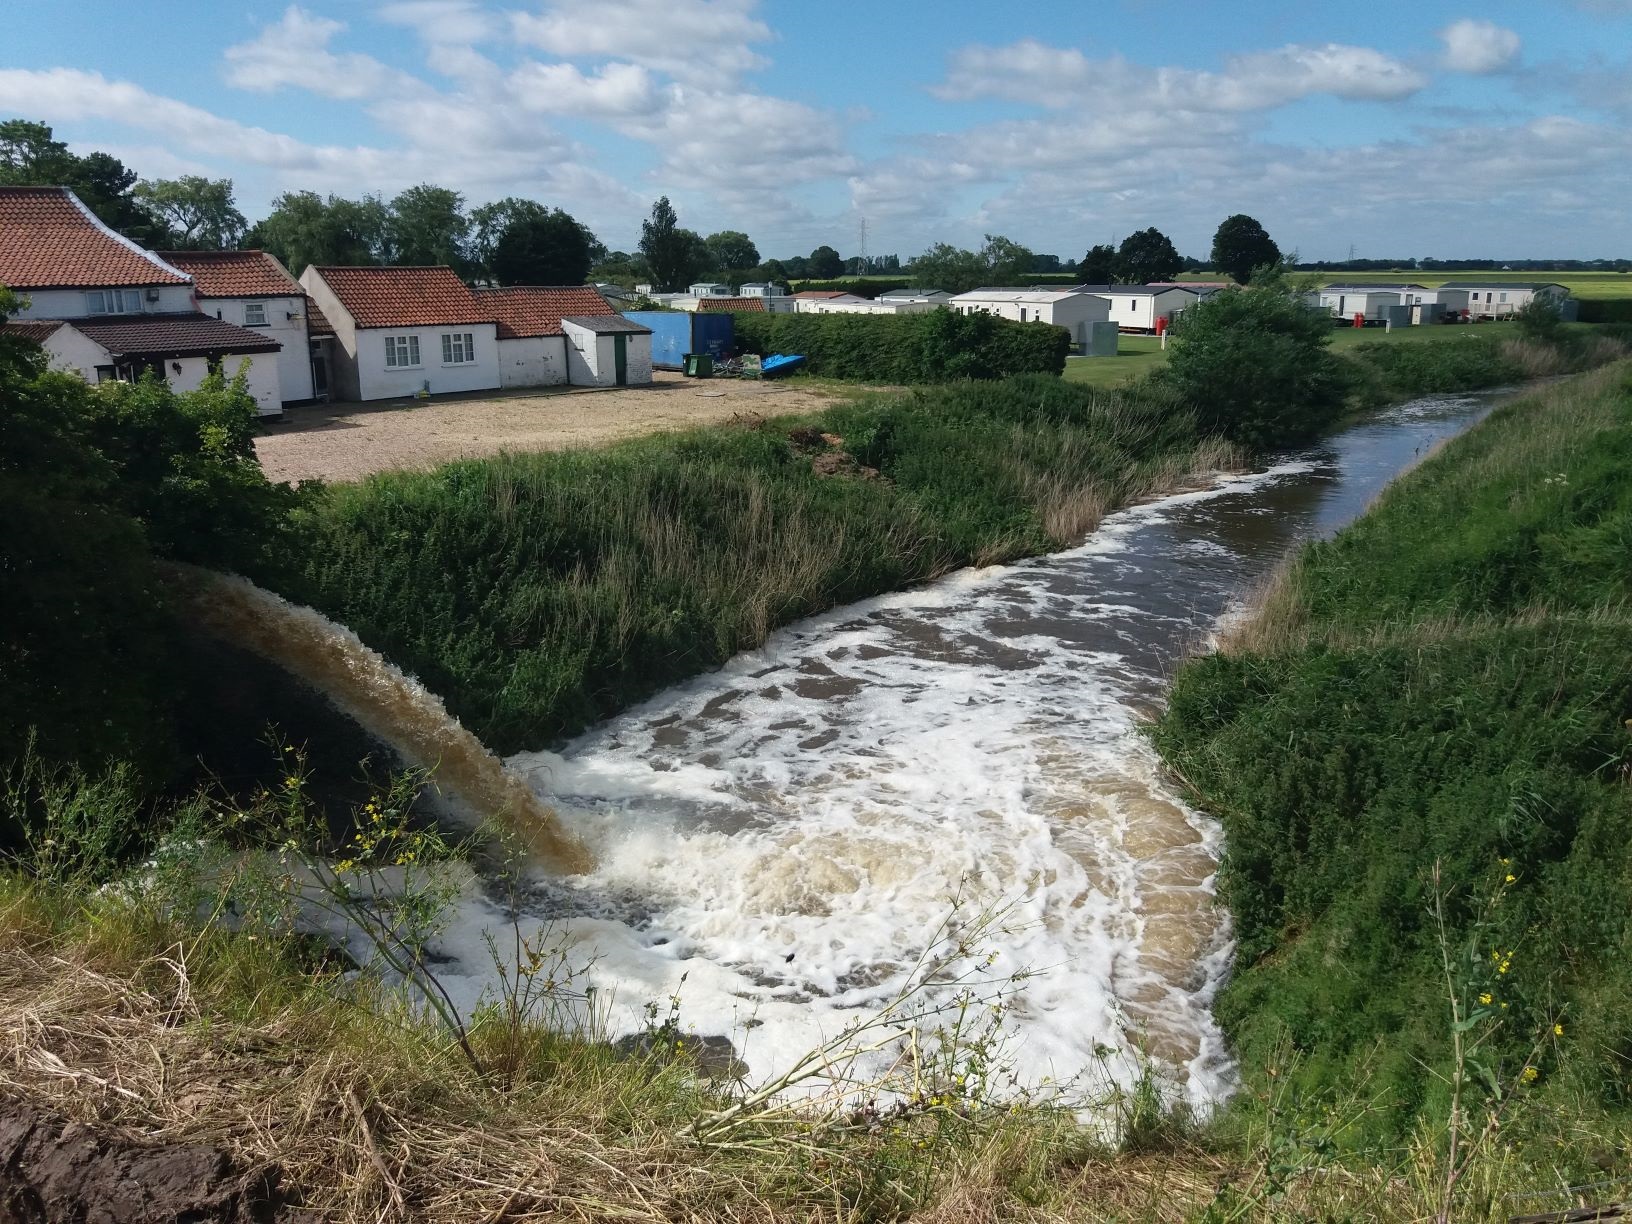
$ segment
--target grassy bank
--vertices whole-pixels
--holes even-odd
[[[1632,618],[1632,370],[1623,362],[1506,406],[1392,487],[1366,517],[1331,541],[1309,546],[1264,594],[1262,605],[1215,653],[1184,666],[1155,735],[1164,754],[1226,827],[1227,852],[1220,883],[1240,940],[1236,973],[1216,1009],[1260,1091],[1276,1067],[1311,1099],[1366,1098],[1343,1142],[1370,1162],[1397,1162],[1410,1142],[1445,1154],[1454,1133],[1464,1154],[1477,1144],[1512,1156],[1508,1189],[1595,1181],[1632,1161],[1632,1028],[1624,1004],[1632,985]],[[1478,1219],[1501,1204],[1475,1195],[1462,1208]]]
[[[1187,414],[1156,396],[1102,396],[1045,376],[869,398],[807,418],[764,421],[641,439],[601,450],[512,456],[452,464],[430,473],[385,475],[329,491],[305,518],[306,590],[297,592],[422,678],[482,738],[501,751],[544,744],[761,643],[772,629],[804,616],[966,567],[1035,554],[1082,537],[1108,508],[1235,459],[1230,447],[1196,437]]]

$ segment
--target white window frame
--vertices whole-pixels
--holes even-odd
[[[404,335],[388,335],[384,337],[385,347],[385,364],[387,369],[421,369],[419,336],[411,334]]]
[[[87,290],[86,297],[87,314],[94,315],[137,313],[142,312],[142,295],[140,290],[124,289]]]
[[[244,326],[268,326],[266,303],[261,301],[245,302],[244,309]],[[260,317],[252,317],[256,314]]]
[[[474,333],[460,333],[443,333],[440,337],[442,352],[442,364],[447,366],[470,365],[477,361],[474,349]]]

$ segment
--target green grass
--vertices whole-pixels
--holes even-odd
[[[1111,388],[1128,384],[1165,365],[1167,357],[1158,337],[1123,334],[1119,339],[1116,357],[1069,358],[1063,376],[1066,380],[1100,388]],[[1378,328],[1333,328],[1331,347],[1333,351],[1342,353],[1364,344],[1440,344],[1491,340],[1514,336],[1517,329],[1512,325],[1501,323],[1484,325],[1460,325],[1399,328],[1388,331]],[[1572,334],[1585,335],[1591,332],[1589,325],[1571,325],[1566,330]]]
[[[1632,986],[1632,721],[1632,368],[1623,362],[1508,405],[1394,485],[1368,515],[1333,540],[1308,547],[1266,593],[1259,613],[1214,653],[1180,669],[1156,742],[1226,828],[1221,887],[1240,941],[1236,973],[1216,1009],[1256,1082],[1277,1049],[1298,1052],[1297,1086],[1308,1093],[1374,1092],[1377,1106],[1351,1140],[1386,1143],[1447,1126],[1452,994],[1483,1044],[1476,1099],[1522,1091],[1570,1133],[1602,1132],[1622,1163],[1632,1110],[1632,1027],[1623,1004]],[[1561,1175],[1592,1181],[1595,1155],[1560,1137],[1550,1158]],[[1431,910],[1442,893],[1448,941],[1442,944]]]

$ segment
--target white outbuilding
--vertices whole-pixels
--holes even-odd
[[[1473,318],[1501,318],[1509,316],[1523,308],[1536,298],[1542,298],[1561,308],[1570,295],[1570,290],[1563,285],[1547,282],[1464,279],[1445,281],[1440,290],[1464,291],[1468,297],[1467,308]]]
[[[598,385],[587,363],[578,366],[576,378],[570,357],[573,347],[562,321],[569,316],[603,317],[615,313],[600,291],[587,287],[513,286],[472,290],[483,312],[497,320],[500,385],[505,388],[574,384]],[[640,381],[650,382],[650,372]]]
[[[900,288],[879,293],[877,300],[883,302],[927,302],[934,306],[945,305],[951,302],[953,296],[950,292],[936,288]]]
[[[161,253],[161,258],[189,275],[195,284],[195,307],[207,315],[257,332],[279,343],[279,379],[284,403],[310,402],[314,397],[314,375],[308,304],[304,289],[274,256],[260,250],[240,251],[174,251]]]
[[[608,313],[603,315],[563,317],[562,324],[568,347],[567,356],[570,381],[575,385],[599,386],[603,387],[650,384],[653,380],[652,351],[652,332],[650,328],[617,314]]]
[[[983,287],[953,297],[948,308],[962,314],[985,313],[1024,322],[1043,322],[1067,328],[1074,344],[1081,347],[1088,345],[1090,324],[1110,321],[1110,305],[1103,298],[1071,289]]]
[[[1169,326],[1180,312],[1201,299],[1196,289],[1179,285],[1085,285],[1076,287],[1076,292],[1088,293],[1105,300],[1110,306],[1110,318],[1122,332],[1153,333],[1159,329],[1159,321]]]

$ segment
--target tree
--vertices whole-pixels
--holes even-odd
[[[1328,317],[1307,308],[1301,291],[1278,277],[1261,287],[1217,293],[1181,313],[1175,326],[1167,366],[1150,376],[1188,401],[1201,429],[1259,449],[1284,445],[1309,438],[1331,423],[1342,409],[1347,383],[1338,359],[1328,351],[1332,328]]]
[[[1255,269],[1271,265],[1278,265],[1281,259],[1280,249],[1257,220],[1244,214],[1235,214],[1224,220],[1215,233],[1211,253],[1211,262],[1215,268],[1226,273],[1239,284],[1247,284]]]
[[[707,261],[707,249],[700,236],[679,226],[677,216],[668,198],[664,196],[654,202],[649,218],[642,223],[642,234],[639,250],[650,269],[658,291],[677,291],[685,288],[702,270]]]
[[[643,258],[638,255],[614,250],[603,257],[591,267],[590,276],[593,281],[612,283],[631,289],[638,284],[648,282],[652,275]]]
[[[1118,251],[1114,270],[1117,283],[1140,284],[1171,280],[1182,267],[1182,259],[1170,239],[1158,229],[1151,227],[1125,237]]]
[[[108,226],[145,246],[168,246],[168,229],[131,195],[138,176],[117,158],[98,151],[79,157],[70,152],[65,143],[56,140],[49,125],[23,120],[0,121],[0,185],[66,186]]]
[[[1080,280],[1085,284],[1104,285],[1112,283],[1116,274],[1117,253],[1115,248],[1108,244],[1099,244],[1090,248],[1077,268]]]
[[[809,257],[809,270],[811,277],[818,279],[831,279],[842,275],[844,270],[844,260],[833,247],[823,244],[812,251]]]
[[[741,273],[753,268],[761,262],[759,252],[747,235],[739,231],[720,231],[704,239],[712,268],[720,273]]]
[[[274,200],[271,213],[253,227],[245,237],[246,244],[272,253],[297,276],[308,265],[371,265],[383,262],[388,249],[389,211],[378,197],[366,196],[357,202],[330,195],[327,200],[311,191],[285,193]]]
[[[472,261],[483,276],[492,279],[491,264],[494,251],[503,233],[513,224],[524,219],[538,219],[548,216],[548,209],[538,202],[520,197],[506,197],[500,200],[475,208],[470,215],[471,228],[470,232],[469,253]]]
[[[1035,257],[1028,249],[1002,236],[986,235],[984,245],[979,252],[954,247],[944,243],[936,244],[912,262],[910,273],[914,286],[921,288],[941,288],[953,293],[961,293],[985,285],[1015,284],[1031,270]]]
[[[585,283],[593,263],[590,232],[566,212],[558,208],[541,215],[520,217],[509,224],[498,238],[489,263],[491,278],[501,285],[533,284],[578,285]]]
[[[211,180],[196,174],[176,179],[138,182],[132,194],[151,214],[167,225],[175,242],[184,249],[230,249],[239,242],[247,228],[246,218],[235,206],[232,179]]]
[[[408,266],[447,265],[463,273],[470,269],[469,246],[470,222],[463,210],[464,198],[459,192],[429,184],[422,184],[404,190],[391,201],[389,229],[391,263]]]

